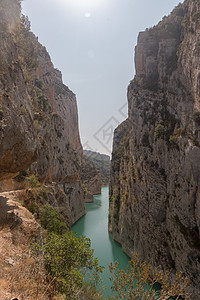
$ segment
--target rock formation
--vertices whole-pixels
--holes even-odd
[[[20,1],[16,0],[1,0],[0,3],[0,181],[1,191],[6,185],[8,189],[12,189],[12,179],[20,172],[29,169],[31,173],[36,174],[41,182],[48,184],[54,182],[58,183],[66,195],[66,204],[70,206],[71,210],[71,219],[73,223],[85,213],[85,206],[83,198],[83,191],[80,179],[80,173],[82,161],[82,147],[79,136],[77,104],[75,95],[63,84],[61,74],[52,64],[49,54],[30,30],[30,24],[27,18],[21,15],[20,10]]]
[[[182,271],[190,278],[193,289],[192,299],[200,299],[200,196],[199,192],[200,186],[200,75],[199,67],[200,63],[200,45],[199,41],[200,27],[200,2],[196,0],[188,0],[176,7],[170,16],[166,17],[156,26],[139,34],[135,55],[136,75],[128,89],[128,119],[116,129],[114,138],[111,168],[109,229],[113,235],[114,239],[121,243],[125,252],[131,256],[135,249],[141,257],[153,266],[160,266],[163,270]]]
[[[83,150],[84,158],[84,159],[95,167],[101,174],[101,180],[102,186],[107,186],[109,185],[110,167],[110,156],[89,150]]]
[[[83,185],[84,195],[85,202],[93,202],[93,195],[97,194],[101,194],[101,175],[94,166],[90,163],[84,160],[82,164],[81,175],[81,181]]]
[[[107,155],[102,154],[89,150],[84,150],[83,152],[84,158],[82,166],[81,175],[81,180],[83,184],[85,202],[93,202],[93,195],[97,194],[101,194],[101,187],[109,184],[110,162],[110,157]]]

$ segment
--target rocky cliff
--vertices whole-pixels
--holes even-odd
[[[85,160],[83,160],[81,172],[81,180],[84,192],[84,196],[85,202],[93,202],[93,195],[97,194],[101,194],[101,174],[97,170],[94,165]]]
[[[40,181],[47,184],[54,182],[58,183],[65,192],[66,196],[66,202],[71,208],[71,219],[73,223],[85,213],[85,207],[83,199],[83,191],[80,180],[80,173],[82,161],[82,147],[79,136],[77,105],[75,95],[63,84],[61,74],[52,64],[49,54],[30,30],[30,24],[27,18],[21,15],[20,10],[20,1],[16,0],[1,0],[0,3],[0,181],[1,191],[6,185],[8,189],[12,189],[12,179],[20,172],[29,169],[29,173],[33,173],[37,175]]]
[[[110,205],[109,228],[115,239],[121,243],[125,252],[131,256],[135,249],[141,257],[153,266],[158,266],[165,270],[170,269],[171,271],[180,270],[190,278],[193,288],[192,299],[200,299],[200,175],[200,73],[199,69],[200,61],[200,2],[196,0],[189,0],[176,7],[170,16],[166,17],[156,26],[139,34],[138,41],[135,51],[136,76],[129,86],[128,91],[128,119],[116,129],[114,138],[111,169],[110,190]]]
[[[109,184],[110,164],[110,157],[107,155],[96,152],[89,150],[83,150],[83,155],[84,159],[82,165],[81,176],[81,180],[83,184],[84,193],[85,201],[88,202],[93,202],[93,195],[97,194],[101,194],[101,187]]]
[[[83,150],[84,158],[87,162],[94,166],[100,173],[101,175],[101,182],[102,186],[106,186],[109,185],[110,167],[110,156],[96,152],[89,150]]]

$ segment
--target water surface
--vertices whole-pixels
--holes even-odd
[[[112,236],[108,231],[108,220],[109,198],[109,187],[102,187],[102,195],[94,195],[94,203],[87,203],[86,206],[87,214],[78,221],[72,228],[73,232],[76,232],[78,236],[84,235],[91,239],[91,248],[94,249],[94,257],[97,257],[100,265],[106,267],[102,274],[103,285],[107,287],[106,288],[104,294],[105,299],[113,294],[110,289],[111,285],[110,279],[110,273],[108,267],[109,263],[118,261],[120,269],[126,269],[129,259],[126,254],[122,251],[121,247],[117,242],[113,241]]]

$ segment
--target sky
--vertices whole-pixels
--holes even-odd
[[[114,129],[127,117],[127,88],[129,83],[134,77],[135,72],[134,65],[134,49],[136,45],[138,33],[157,24],[164,16],[169,14],[171,11],[180,1],[172,0],[54,0],[23,0],[22,5],[24,14],[28,16],[31,23],[31,29],[47,49],[51,57],[55,68],[61,70],[64,83],[76,94],[79,114],[79,122],[80,134],[83,148],[107,154],[110,154],[112,150],[112,137]]]

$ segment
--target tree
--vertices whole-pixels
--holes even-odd
[[[189,294],[187,291],[187,287],[189,286],[189,282],[188,278],[183,276],[181,272],[176,274],[176,276],[173,281],[169,272],[164,273],[154,268],[152,272],[150,266],[145,263],[139,263],[139,259],[137,254],[135,253],[131,261],[130,262],[127,270],[121,270],[117,268],[118,264],[117,262],[114,266],[111,262],[109,267],[111,274],[111,280],[113,283],[112,289],[115,293],[115,297],[112,299],[133,300],[139,299],[146,300],[150,300],[161,299],[159,300],[169,299],[173,296],[173,299],[189,299]],[[159,282],[161,285],[159,292],[155,290],[155,285]]]
[[[84,278],[86,278],[88,283],[89,281],[91,286],[96,286],[100,278],[100,274],[103,268],[98,265],[98,260],[92,256],[94,251],[90,249],[90,240],[85,237],[78,238],[71,232],[67,232],[61,235],[53,233],[49,234],[44,244],[44,255],[45,267],[48,273],[55,279],[54,282],[56,286],[57,291],[66,296],[66,299],[78,299],[78,295],[84,290]]]
[[[100,276],[103,268],[98,265],[98,260],[93,257],[94,250],[90,248],[91,244],[90,240],[84,236],[79,238],[72,232],[67,227],[64,216],[57,209],[46,202],[49,192],[48,188],[41,187],[32,189],[27,202],[29,209],[32,213],[36,213],[38,221],[42,227],[42,241],[38,241],[32,245],[32,253],[37,260],[45,267],[47,280],[49,284],[46,291],[49,293],[49,299],[52,299],[52,296],[58,296],[54,299],[83,299],[92,300],[103,299],[97,290],[97,286],[100,280]]]

